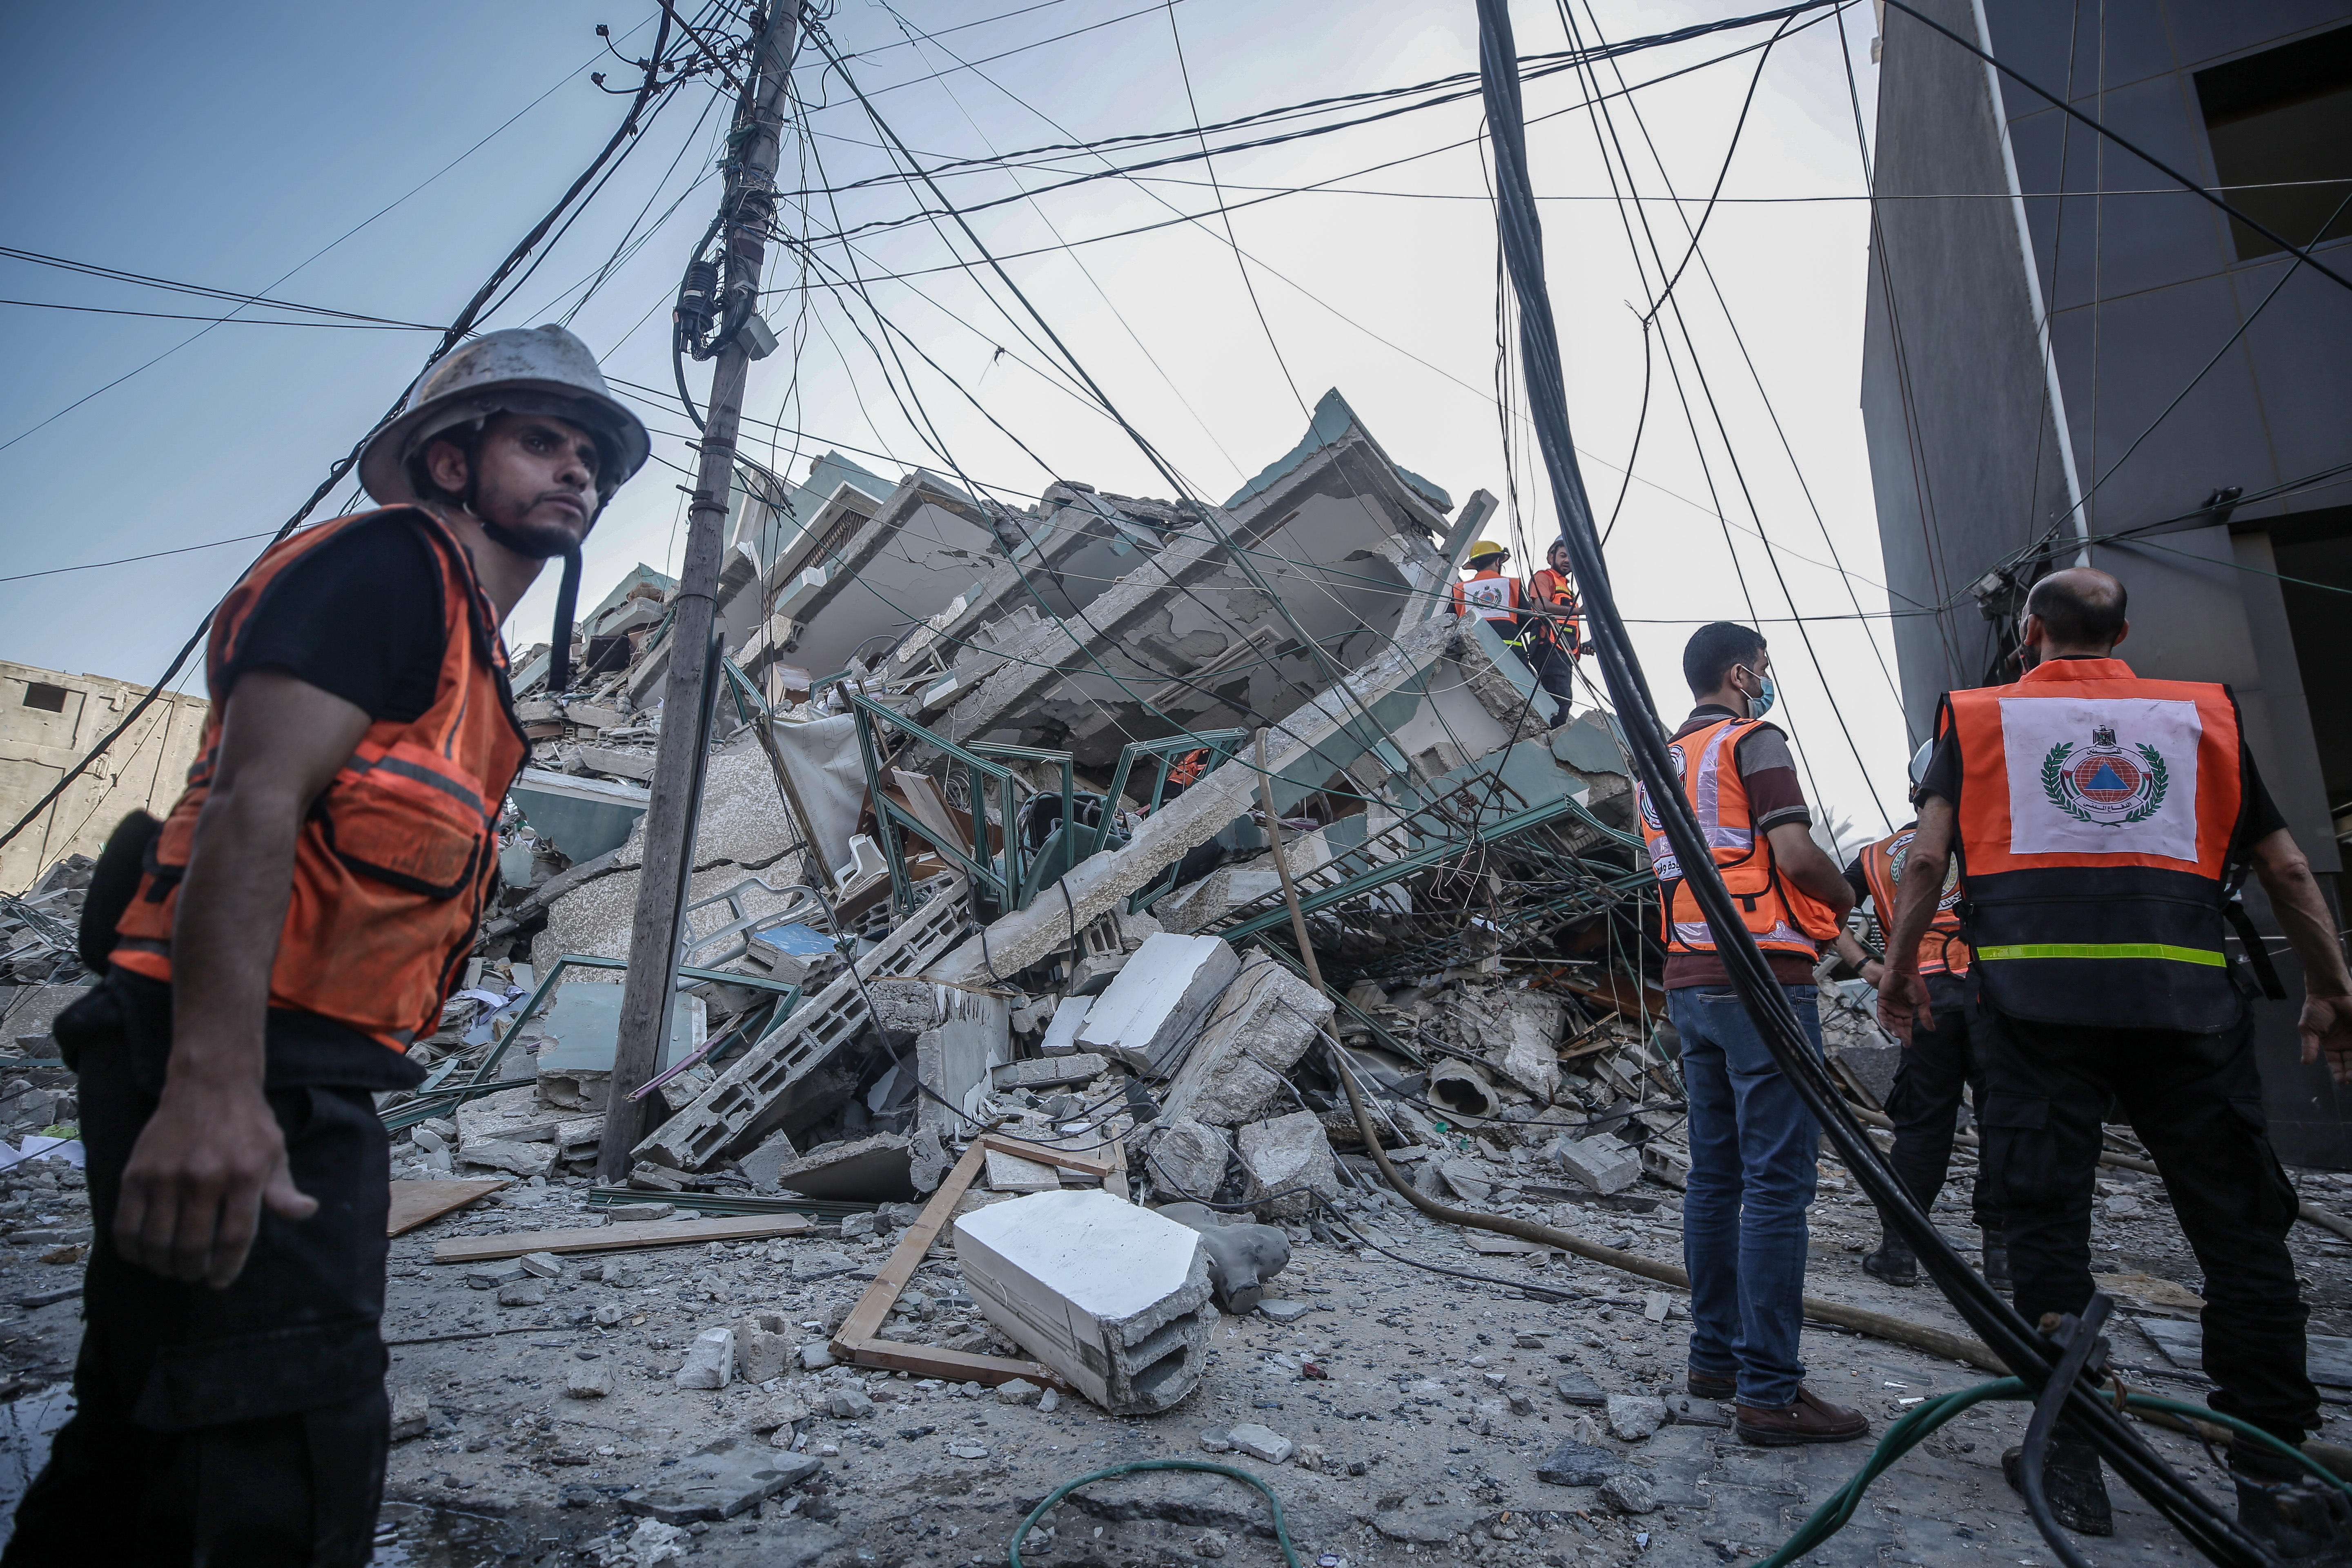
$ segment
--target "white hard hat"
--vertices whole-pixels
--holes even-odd
[[[372,437],[360,460],[360,477],[369,493],[386,506],[419,500],[409,473],[409,458],[436,435],[503,413],[533,414],[563,419],[591,432],[604,448],[596,486],[605,500],[648,458],[651,442],[636,414],[613,395],[588,345],[562,327],[551,324],[530,329],[508,329],[488,332],[453,350],[429,368],[415,390],[408,409]]]
[[[1912,789],[1916,792],[1924,783],[1935,748],[1935,741],[1929,740],[1918,747],[1909,763],[1909,780]]]

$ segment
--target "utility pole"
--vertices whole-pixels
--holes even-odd
[[[739,104],[732,140],[740,148],[722,200],[725,321],[734,329],[718,353],[690,510],[680,584],[675,596],[661,732],[646,820],[646,852],[635,910],[610,1094],[597,1165],[598,1180],[611,1185],[625,1179],[651,1106],[627,1098],[654,1074],[668,1029],[684,903],[691,870],[701,758],[698,717],[711,700],[706,654],[715,617],[722,531],[731,492],[740,411],[752,350],[740,323],[756,312],[768,232],[772,222],[788,75],[803,0],[769,0],[750,68],[751,103]]]

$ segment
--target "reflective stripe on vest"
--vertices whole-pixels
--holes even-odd
[[[1935,913],[1916,949],[1919,973],[1965,974],[1969,970],[1969,950],[1961,933],[1958,862],[1948,862],[1945,882]],[[1892,931],[1898,905],[1898,887],[1909,847],[1917,831],[1915,825],[1867,847],[1860,857],[1882,931]]]
[[[2244,1007],[2224,945],[2225,890],[2244,803],[2241,725],[2234,699],[2224,685],[2137,679],[2121,659],[2046,661],[2013,685],[1948,693],[1938,717],[1938,732],[1955,737],[1962,759],[1957,819],[1966,920],[1987,1002],[2013,1017],[2084,1026],[2218,1032],[2237,1024]]]
[[[1669,752],[1703,836],[1728,889],[1739,903],[1744,924],[1761,948],[1813,957],[1838,928],[1827,907],[1781,879],[1769,840],[1754,831],[1752,812],[1736,763],[1738,743],[1760,721],[1726,719],[1672,741]],[[1660,887],[1670,952],[1716,952],[1714,934],[1690,889],[1648,792],[1636,784],[1645,841]]]
[[[157,834],[140,891],[120,921],[116,962],[133,972],[168,984],[175,904],[220,742],[225,679],[257,611],[289,567],[328,540],[361,527],[410,527],[426,544],[439,576],[446,637],[433,706],[416,720],[373,722],[308,814],[298,835],[290,895],[270,980],[269,1005],[331,1018],[397,1049],[434,1028],[471,943],[496,865],[496,815],[529,750],[512,708],[493,611],[462,548],[437,520],[417,508],[396,508],[333,521],[274,545],[222,603],[206,657],[214,703],[188,787]]]
[[[1497,573],[1486,572],[1454,585],[1454,608],[1457,614],[1470,612],[1489,622],[1504,622],[1515,619],[1519,602],[1517,580]]]

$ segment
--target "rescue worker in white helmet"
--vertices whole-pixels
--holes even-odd
[[[588,347],[560,327],[492,331],[446,354],[365,449],[359,471],[382,508],[299,531],[266,552],[219,606],[207,651],[210,714],[187,790],[163,823],[136,813],[109,840],[85,903],[81,954],[106,976],[55,1026],[78,1073],[93,1222],[73,1413],[17,1510],[5,1564],[239,1563],[357,1568],[371,1560],[388,1439],[383,1309],[389,1150],[374,1096],[424,1080],[406,1047],[437,1027],[494,882],[497,816],[528,749],[512,701],[499,628],[551,558],[572,563],[604,502],[648,457],[645,427],[610,392]]]
[[[2263,942],[2235,896],[2250,868],[2303,972],[2302,1059],[2326,1058],[2336,1085],[2352,1081],[2352,983],[2330,909],[2254,766],[2233,694],[2222,684],[2143,679],[2114,653],[2129,633],[2125,586],[2107,573],[2080,566],[2049,574],[2031,588],[2018,630],[2027,670],[2015,684],[1948,692],[1941,705],[1880,992],[1880,1021],[1900,1039],[1918,1029],[1933,1001],[1916,957],[1933,922],[1948,862],[1957,855],[1964,933],[1972,951],[1987,1074],[1983,1158],[2008,1234],[2016,1309],[2030,1323],[2082,1311],[2091,1299],[2091,1208],[2104,1121],[2119,1112],[2157,1163],[2171,1208],[2203,1271],[2203,1370],[2216,1384],[2209,1404],[2294,1446],[2319,1423],[2319,1400],[2306,1368],[2306,1308],[2286,1240],[2298,1204],[2267,1137],[2249,992],[2284,997]],[[2228,1449],[2241,1525],[2285,1559],[2352,1552],[2341,1508],[2302,1486],[2296,1462],[2241,1436]],[[2097,1451],[2062,1417],[2046,1458],[2044,1489],[2060,1521],[2083,1534],[2114,1530]],[[2021,1450],[2009,1450],[2003,1471],[2017,1486]],[[2243,957],[2233,961],[2226,942],[2234,925]]]
[[[1928,1020],[1906,1042],[1885,1110],[1894,1125],[1895,1144],[1888,1162],[1917,1207],[1926,1212],[1942,1191],[1948,1170],[1964,1090],[1980,1122],[1986,1110],[1982,1051],[1970,1028],[1976,996],[1969,979],[1971,953],[1960,931],[1957,868],[1948,869],[1933,918],[1915,957],[1931,998]],[[1844,869],[1858,908],[1869,906],[1882,933],[1892,925],[1916,825],[1916,819],[1861,850]],[[1990,1205],[1990,1184],[1980,1174],[1974,1183],[1974,1211],[1985,1278],[1999,1290],[2011,1287],[2001,1221]],[[1909,1287],[1917,1283],[1916,1257],[1897,1232],[1882,1220],[1880,1247],[1861,1260],[1864,1270],[1892,1284]],[[1874,987],[1881,983],[1886,969],[1881,956],[1869,952],[1849,930],[1841,929],[1835,942],[1840,954]],[[1915,803],[1934,747],[1931,741],[1918,747],[1910,763],[1910,791]]]

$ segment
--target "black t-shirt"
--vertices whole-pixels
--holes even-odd
[[[2264,784],[2250,750],[2241,742],[2244,805],[2244,829],[2238,844],[2242,849],[2288,826]],[[1934,795],[1956,805],[1959,803],[1963,769],[1956,737],[1949,732],[1939,738],[1920,786],[1921,795]]]
[[[353,527],[311,550],[276,578],[255,606],[215,701],[228,701],[237,679],[250,669],[275,668],[351,702],[376,720],[414,721],[433,705],[443,663],[446,629],[439,564],[414,521],[391,514]],[[375,1089],[411,1087],[424,1076],[413,1063],[361,1031],[325,1016],[272,1006],[268,1015],[267,1052],[271,1086],[298,1081]]]
[[[440,572],[430,545],[409,519],[391,514],[354,527],[308,552],[274,580],[253,611],[215,701],[226,700],[238,677],[257,668],[280,670],[362,708],[374,720],[414,721],[432,708],[443,661],[445,627]]]

